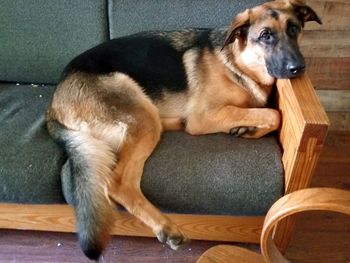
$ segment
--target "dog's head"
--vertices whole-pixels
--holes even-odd
[[[305,62],[298,45],[300,34],[306,22],[311,21],[315,21],[321,24],[321,21],[315,12],[301,0],[275,0],[245,11],[237,15],[228,30],[227,36],[224,45],[224,49],[234,42],[231,48],[237,58],[235,58],[237,63],[244,67],[260,80],[267,83],[276,78],[291,78],[301,75],[305,69]]]

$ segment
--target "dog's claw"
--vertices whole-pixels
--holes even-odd
[[[179,229],[175,228],[171,229],[171,227],[165,227],[155,235],[157,236],[157,237],[160,242],[165,243],[170,246],[170,248],[174,250],[178,250],[181,246],[188,242],[188,239]]]
[[[252,126],[238,126],[240,127],[235,127],[230,130],[229,134],[233,135],[237,137],[239,137],[247,133],[252,133],[256,131],[256,127]]]

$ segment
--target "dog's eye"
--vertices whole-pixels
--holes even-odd
[[[259,40],[268,43],[266,42],[271,42],[273,38],[273,35],[271,31],[269,30],[265,30],[263,31],[262,31],[259,37]]]

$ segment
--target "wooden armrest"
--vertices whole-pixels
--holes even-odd
[[[283,149],[283,153],[282,160],[284,168],[285,180],[285,194],[301,189],[309,187],[321,151],[326,137],[329,124],[328,118],[315,92],[307,73],[303,77],[292,79],[277,80],[277,106],[281,113],[282,117],[281,126],[279,132],[279,140]],[[291,217],[279,224],[276,229],[276,233],[274,238],[280,249],[283,251],[287,248],[290,238],[292,229],[295,221]]]
[[[300,212],[316,210],[321,210],[337,212],[346,214],[350,216],[350,191],[328,188],[311,188],[294,192],[281,198],[271,207],[266,216],[261,237],[261,251],[266,262],[277,262],[281,263],[288,262],[281,254],[274,243],[272,237],[274,228],[278,222],[289,216]]]
[[[282,122],[279,134],[279,139],[283,149],[283,157],[282,159],[285,171],[285,193],[289,193],[309,186],[312,174],[320,152],[323,146],[326,136],[329,124],[328,118],[315,92],[309,77],[305,74],[304,76],[294,79],[285,79],[277,81],[277,105],[282,115]]]

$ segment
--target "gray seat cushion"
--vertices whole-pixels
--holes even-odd
[[[260,215],[265,213],[272,204],[283,194],[283,170],[281,162],[281,151],[275,137],[271,136],[256,140],[241,139],[222,134],[199,136],[191,136],[181,132],[173,132],[164,134],[155,152],[147,162],[142,182],[142,188],[146,196],[157,206],[164,211],[182,213],[249,215]],[[44,114],[53,92],[55,86],[47,86],[4,84],[0,85],[0,202],[30,203],[63,203],[64,199],[61,188],[60,171],[65,159],[64,154],[49,136],[45,127]]]
[[[0,56],[0,80],[7,81],[46,83],[56,83],[65,65],[75,56],[89,48],[108,39],[108,29],[107,6],[105,1],[87,0],[12,0],[1,0],[0,9],[0,45],[1,49]]]
[[[64,202],[60,185],[60,168],[65,160],[63,153],[50,137],[46,129],[45,122],[45,112],[54,87],[44,86],[17,86],[13,84],[1,84],[0,87],[0,194],[0,201],[6,202],[25,203],[60,203]]]
[[[256,140],[251,140],[233,137],[225,134],[218,134],[198,136],[191,136],[181,132],[166,133],[151,158],[147,163],[142,180],[142,188],[146,196],[163,211],[182,213],[240,215],[263,215],[277,199],[282,196],[283,188],[283,170],[281,162],[281,152],[275,137],[271,136]]]

